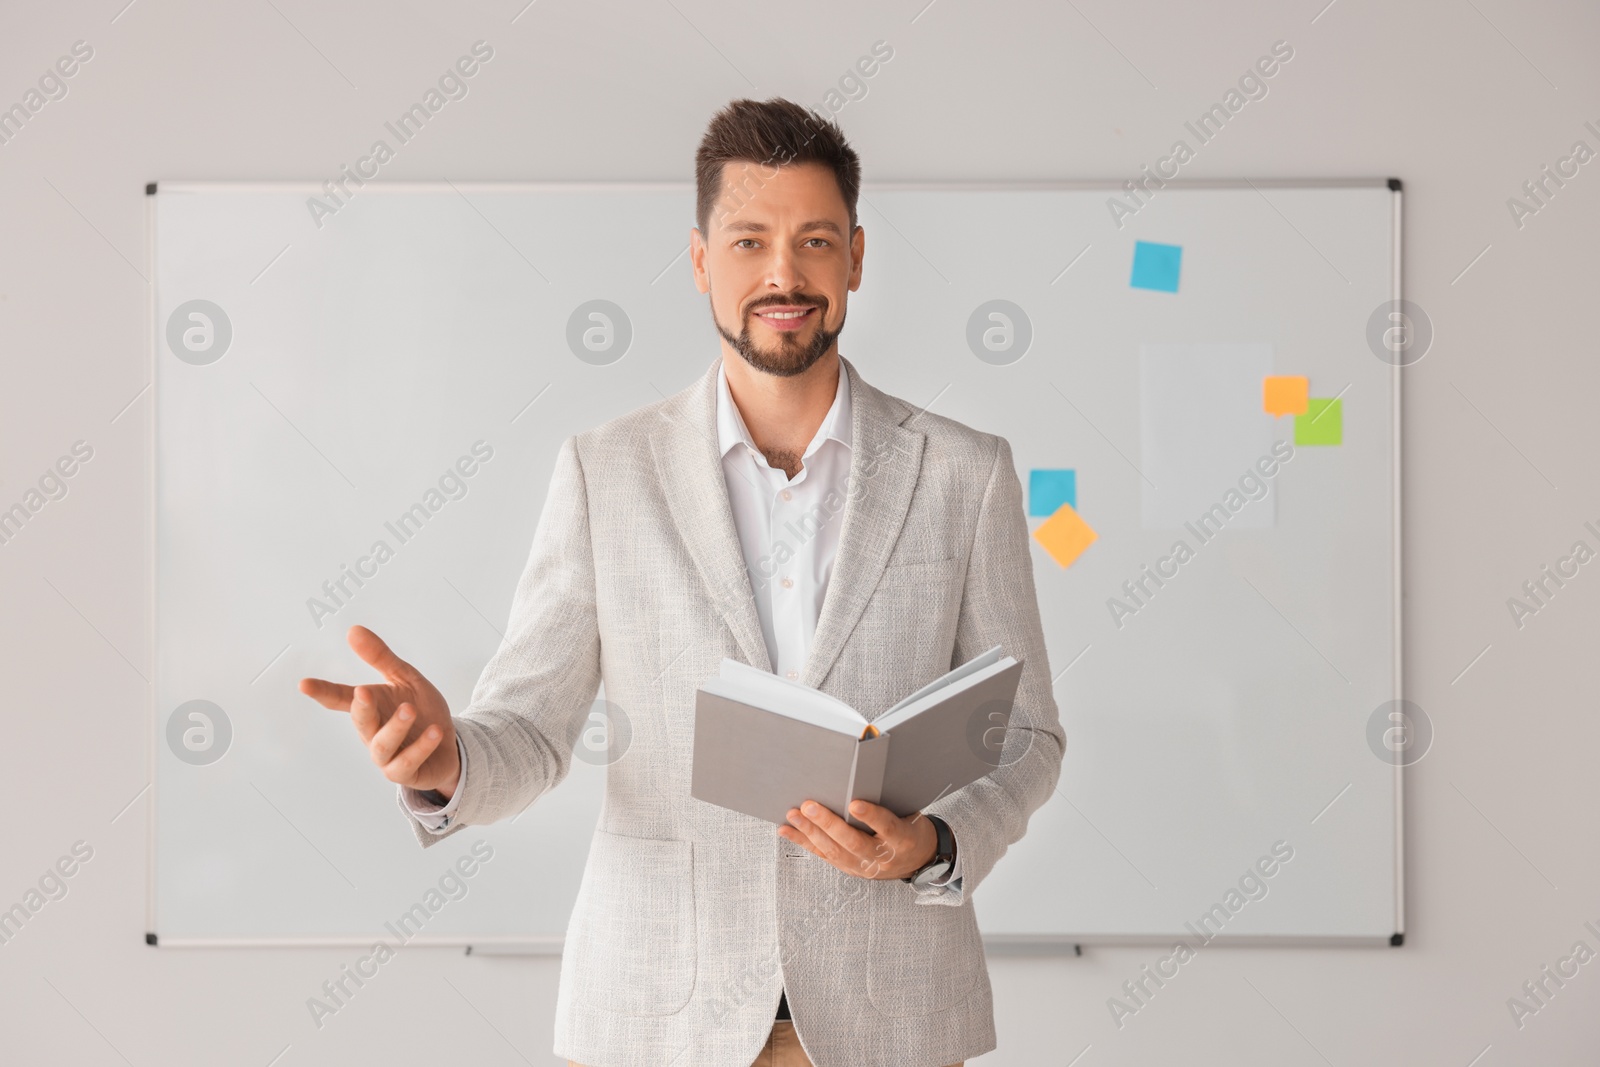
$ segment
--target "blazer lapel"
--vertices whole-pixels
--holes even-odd
[[[910,405],[883,393],[863,381],[851,362],[840,356],[842,370],[849,375],[852,410],[852,449],[850,481],[838,548],[808,659],[799,681],[819,689],[865,609],[899,537],[920,472],[925,435],[900,425],[915,411]]]
[[[801,682],[816,689],[824,680],[862,614],[900,534],[920,472],[925,435],[901,426],[915,409],[865,383],[848,360],[840,356],[841,371],[849,375],[852,411],[852,451],[849,495],[843,514],[838,550]],[[659,410],[666,425],[650,437],[654,463],[673,520],[711,598],[733,634],[748,664],[770,672],[772,668],[726,489],[717,440],[716,389],[719,358],[694,385],[675,396]]]
[[[749,577],[731,511],[718,446],[716,413],[718,358],[696,384],[676,395],[658,410],[667,424],[651,436],[651,447],[658,479],[663,488],[672,518],[714,604],[732,632],[748,664],[767,671],[772,670]]]

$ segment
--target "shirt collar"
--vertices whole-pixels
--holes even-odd
[[[802,459],[809,459],[827,439],[837,440],[847,448],[852,447],[852,419],[848,374],[841,361],[835,398],[812,440],[803,452]],[[717,415],[719,454],[725,458],[729,450],[742,443],[756,453],[760,454],[731,395],[723,365],[719,361],[717,395]]]

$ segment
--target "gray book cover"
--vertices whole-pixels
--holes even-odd
[[[904,817],[981,777],[997,767],[1023,663],[1008,659],[1004,666],[971,682],[971,663],[920,690],[878,717],[887,726],[864,725],[860,736],[802,720],[763,706],[701,689],[697,692],[691,796],[780,825],[787,825],[787,812],[807,799],[816,800],[869,834],[871,829],[848,813],[848,802],[855,798],[875,802]],[[947,688],[949,692],[907,716],[899,711],[914,698],[925,699]]]

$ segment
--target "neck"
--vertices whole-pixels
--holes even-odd
[[[755,370],[739,355],[724,348],[723,364],[731,396],[753,440],[770,465],[783,470],[792,479],[802,467],[801,456],[819,428],[835,398],[842,369],[836,350],[825,355],[803,373],[790,377],[782,377]]]

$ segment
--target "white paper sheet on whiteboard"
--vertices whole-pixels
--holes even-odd
[[[1240,478],[1253,472],[1257,460],[1271,453],[1274,420],[1263,409],[1263,378],[1272,374],[1272,345],[1263,343],[1151,344],[1141,345],[1141,408],[1142,526],[1147,529],[1180,529],[1218,505],[1245,501],[1226,521],[1227,528],[1267,528],[1274,525],[1276,492],[1252,501],[1240,488]],[[1239,494],[1225,500],[1230,489]]]

